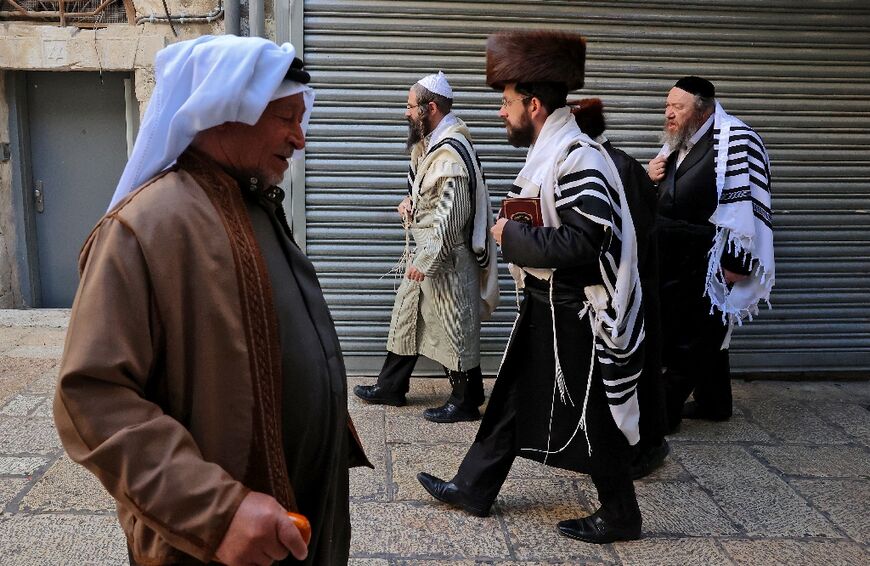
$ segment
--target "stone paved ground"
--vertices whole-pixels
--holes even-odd
[[[853,565],[870,563],[870,383],[734,382],[736,417],[724,424],[687,423],[671,440],[673,454],[655,475],[636,484],[644,519],[644,540],[601,547],[561,538],[554,529],[555,522],[594,510],[594,490],[586,477],[518,460],[490,518],[473,518],[431,500],[414,479],[420,469],[450,478],[476,431],[475,424],[435,425],[421,419],[421,409],[441,403],[446,391],[444,380],[414,379],[408,408],[370,407],[351,398],[350,408],[376,470],[352,470],[352,566],[604,564],[648,565]],[[0,565],[125,565],[125,541],[114,520],[111,501],[96,481],[64,455],[51,421],[51,401],[66,322],[64,311],[0,311]],[[350,384],[367,383],[372,379],[354,378]]]

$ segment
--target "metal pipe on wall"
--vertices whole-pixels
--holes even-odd
[[[240,0],[226,0],[224,7],[225,13],[224,18],[225,34],[240,35]]]
[[[253,37],[266,37],[265,28],[265,21],[264,0],[249,0],[249,35]]]
[[[291,16],[290,18],[292,0],[273,0],[273,12],[275,27],[275,43],[280,44],[291,41],[291,35],[290,28]]]

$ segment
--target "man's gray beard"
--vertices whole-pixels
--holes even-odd
[[[408,131],[406,143],[406,149],[409,151],[418,143],[426,137],[430,132],[427,132],[425,119],[425,115],[421,115],[417,120],[408,120]]]
[[[685,144],[699,129],[707,119],[700,113],[696,111],[683,127],[674,132],[669,132],[666,128],[662,130],[661,138],[661,142],[668,145],[673,150],[680,150]]]

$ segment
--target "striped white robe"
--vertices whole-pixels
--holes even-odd
[[[413,207],[413,216],[410,228],[416,246],[410,263],[426,276],[422,283],[403,278],[395,299],[386,349],[398,355],[423,355],[454,371],[466,371],[480,365],[480,320],[491,313],[498,301],[495,245],[487,229],[492,223],[489,197],[476,155],[470,152],[471,164],[467,163],[453,145],[442,142],[447,138],[463,140],[466,148],[472,148],[468,129],[461,120],[454,118],[453,123],[442,132],[438,140],[423,140],[412,149],[409,181]],[[474,218],[481,224],[479,254],[471,247]],[[477,189],[472,195],[471,184]],[[470,183],[469,172],[474,178]]]

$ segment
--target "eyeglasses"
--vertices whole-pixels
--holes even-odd
[[[416,104],[414,105],[406,104],[406,108],[407,110],[411,110],[420,106],[421,105]]]
[[[528,95],[526,96],[522,96],[511,99],[507,99],[503,98],[501,102],[501,108],[506,108],[514,102],[520,100],[524,102],[532,98],[533,97]]]

